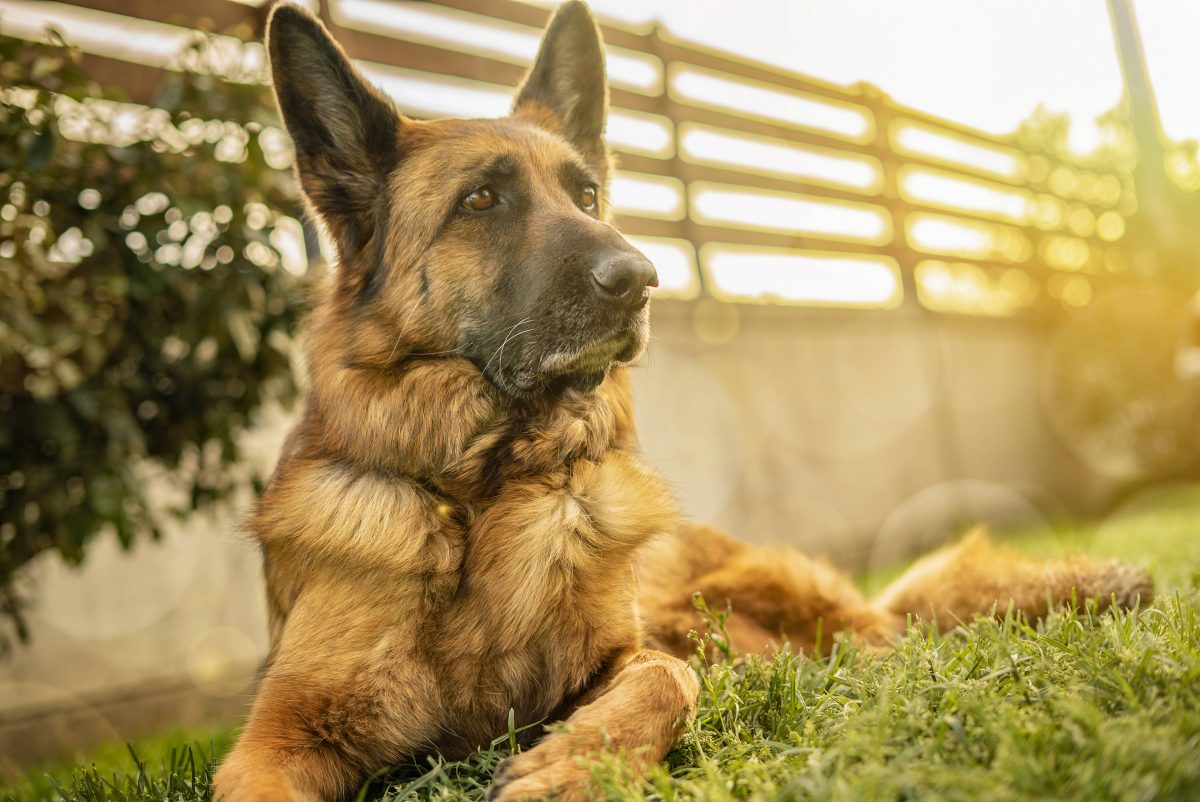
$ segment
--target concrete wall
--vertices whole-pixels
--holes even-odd
[[[793,544],[852,568],[888,563],[938,541],[973,519],[1003,524],[1036,521],[1061,505],[1086,505],[1104,494],[1105,485],[1066,455],[1046,423],[1039,398],[1042,336],[1027,324],[930,317],[917,312],[855,313],[699,303],[660,303],[655,307],[653,345],[635,379],[640,432],[647,458],[673,482],[685,511],[756,542]],[[44,558],[29,574],[40,603],[33,614],[33,644],[0,665],[0,772],[102,739],[126,738],[165,726],[238,716],[245,710],[253,667],[265,649],[265,619],[256,551],[236,534],[237,509],[197,516],[171,530],[162,543],[141,543],[130,553],[121,552],[111,537],[101,538],[81,571]],[[271,462],[288,423],[282,415],[250,436],[257,459]]]
[[[1043,414],[1040,386],[1044,333],[1028,324],[930,316],[915,312],[860,314],[748,306],[707,307],[703,304],[662,304],[656,309],[654,346],[636,380],[641,442],[648,458],[675,483],[685,510],[752,541],[789,544],[827,555],[848,567],[863,567],[874,557],[891,559],[941,539],[970,520],[1012,525],[1035,520],[1065,504],[1076,508],[1092,506],[1109,490],[1107,483],[1078,462],[1061,446]],[[710,321],[710,310],[737,321]]]

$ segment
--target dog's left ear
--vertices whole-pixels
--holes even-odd
[[[534,103],[552,112],[564,135],[574,146],[590,158],[601,161],[606,157],[603,139],[608,100],[603,47],[599,30],[586,5],[578,0],[571,0],[560,7],[551,20],[542,41],[535,63],[518,93],[514,105],[514,112],[521,112]]]

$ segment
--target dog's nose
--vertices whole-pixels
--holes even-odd
[[[640,254],[621,254],[601,260],[591,271],[592,279],[600,295],[609,301],[631,308],[639,308],[648,298],[648,287],[658,287],[657,273],[652,263]]]

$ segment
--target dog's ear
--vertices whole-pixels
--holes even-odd
[[[387,176],[399,161],[401,118],[389,99],[366,81],[318,19],[291,3],[281,2],[273,8],[267,26],[267,45],[276,98],[284,122],[295,146],[297,171],[304,194],[333,237],[343,258],[355,255],[371,237]]]
[[[579,150],[590,157],[604,159],[603,137],[608,101],[603,47],[599,30],[586,5],[578,0],[571,0],[560,7],[551,20],[544,35],[535,63],[516,96],[514,111],[518,113],[532,104],[537,104],[553,113],[565,136]]]

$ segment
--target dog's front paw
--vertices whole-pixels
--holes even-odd
[[[560,802],[583,802],[593,797],[589,792],[591,773],[577,752],[578,744],[565,733],[554,733],[545,738],[532,749],[502,761],[496,770],[492,785],[487,794],[487,802],[522,802],[552,797]]]

